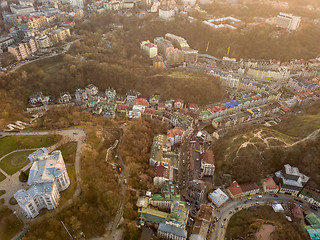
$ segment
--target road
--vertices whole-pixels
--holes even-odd
[[[228,202],[225,206],[215,209],[214,213],[214,217],[218,219],[215,223],[211,233],[210,240],[221,240],[225,238],[226,231],[228,223],[233,214],[242,209],[247,208],[254,205],[262,205],[270,203],[279,203],[294,202],[301,205],[303,209],[313,212],[319,216],[320,216],[320,213],[315,211],[309,207],[307,203],[301,203],[294,200],[296,197],[290,195],[280,194],[276,197],[273,195],[265,195],[261,198],[251,196],[253,200],[248,200],[247,197],[240,199],[232,200]],[[223,223],[223,228],[222,226]]]

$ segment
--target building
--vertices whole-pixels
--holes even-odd
[[[169,140],[171,145],[173,146],[174,145],[179,144],[183,142],[185,136],[185,132],[182,128],[176,127],[167,131],[168,140]]]
[[[239,185],[235,180],[227,189],[227,191],[231,198],[235,198],[244,196],[249,195],[255,194],[259,192],[259,188],[257,184],[255,183],[249,183],[241,184]]]
[[[177,240],[186,240],[187,238],[187,231],[184,229],[171,224],[164,223],[160,223],[157,232],[157,236],[162,239]]]
[[[32,105],[47,105],[50,99],[50,97],[48,96],[44,96],[42,92],[37,92],[39,93],[34,94],[29,97],[29,103]]]
[[[154,68],[159,69],[163,69],[164,67],[164,62],[163,57],[158,55],[159,56],[155,56],[153,59],[153,64]]]
[[[172,18],[173,16],[174,18],[175,12],[174,10],[167,7],[160,7],[159,10],[159,17],[165,20],[168,20]]]
[[[70,186],[70,181],[62,155],[61,151],[57,150],[48,155],[48,151],[46,148],[42,148],[29,155],[29,159],[32,164],[29,174],[28,183],[31,187],[27,190],[20,190],[15,193],[14,196],[26,217],[33,218],[37,216],[42,208],[46,208],[52,210],[58,206],[60,196],[59,192],[66,190]]]
[[[30,13],[35,11],[34,7],[31,5],[18,5],[13,3],[11,4],[10,5],[10,9],[13,14],[20,15],[29,15]]]
[[[52,32],[52,38],[53,42],[57,43],[58,42],[66,40],[67,38],[71,36],[70,31],[70,29],[68,28],[62,27],[57,29]]]
[[[201,168],[202,172],[201,175],[204,176],[213,176],[214,174],[215,169],[214,160],[214,155],[212,150],[205,150],[201,155]]]
[[[90,97],[94,96],[98,94],[98,87],[94,86],[96,85],[90,84],[85,88],[85,90],[86,92],[89,97]]]
[[[320,207],[320,192],[306,187],[300,192],[299,197],[304,200],[317,207]]]
[[[217,189],[211,193],[209,193],[208,197],[216,207],[220,207],[223,204],[229,200],[229,197],[219,188]]]
[[[185,130],[186,130],[193,125],[193,121],[194,119],[190,116],[179,113],[173,113],[171,117],[171,121],[174,126],[177,126]]]
[[[138,209],[138,221],[139,221],[138,225],[141,227],[145,226],[147,225],[156,227],[160,225],[158,224],[165,223],[167,218],[169,214],[168,213],[157,210],[155,209],[142,207]]]
[[[193,227],[192,233],[189,239],[192,240],[203,240],[207,239],[207,236],[212,219],[212,215],[213,211],[212,207],[208,205],[203,204],[201,205],[196,217],[196,220]]]
[[[8,46],[14,43],[14,39],[11,37],[3,37],[1,38],[0,39],[0,48],[2,51],[7,50]]]
[[[37,51],[37,48],[35,40],[32,38],[26,38],[19,43],[12,45],[8,47],[8,52],[14,55],[15,59],[19,61],[27,59],[28,57]]]
[[[285,164],[283,169],[275,173],[274,179],[275,181],[279,186],[280,187],[279,192],[282,193],[288,193],[294,196],[297,196],[298,194],[303,188],[310,178],[302,173],[300,173],[298,168],[290,166],[289,164]]]
[[[162,161],[163,155],[165,153],[170,151],[171,150],[171,146],[169,141],[167,135],[161,134],[159,134],[153,137],[153,143],[151,147],[150,159],[149,160],[150,165],[155,166],[156,164],[157,163]]]
[[[134,101],[137,97],[141,95],[140,93],[135,90],[129,90],[126,95],[126,100],[127,104],[132,105]]]
[[[112,88],[109,88],[105,90],[105,94],[107,98],[108,101],[115,101],[116,97],[116,90]]]
[[[149,58],[153,58],[157,56],[158,54],[158,50],[157,45],[156,45],[152,43],[148,40],[149,41],[142,41],[140,44],[140,49],[146,53]]]
[[[280,12],[276,19],[276,26],[282,28],[288,29],[289,30],[293,30],[293,31],[297,30],[299,26],[301,21],[301,17],[295,16],[292,15],[294,14],[289,14]]]
[[[70,0],[70,4],[71,4],[73,8],[79,8],[83,9],[84,7],[84,1],[82,0]]]
[[[277,193],[279,191],[279,187],[275,182],[272,177],[267,177],[269,178],[264,179],[262,183],[263,187],[263,191],[266,193]]]
[[[61,93],[59,99],[59,103],[66,103],[70,102],[72,98],[70,93],[68,92],[63,92],[65,93]]]
[[[37,45],[39,49],[42,49],[51,47],[53,45],[50,38],[46,35],[42,35],[44,36],[36,37],[36,39]]]
[[[176,202],[180,202],[181,200],[181,196],[179,195],[174,195],[168,194],[164,195],[158,194],[153,194],[150,200],[149,199],[149,204],[154,207],[156,207],[160,209],[171,209],[171,207],[172,203]]]
[[[216,18],[204,21],[202,22],[205,24],[216,30],[225,29],[223,30],[227,29],[232,30],[236,30],[238,27],[242,22],[241,20],[234,18],[230,16],[228,17],[220,18]]]

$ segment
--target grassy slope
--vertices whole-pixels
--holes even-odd
[[[59,147],[58,150],[61,150],[63,158],[64,158],[65,163],[74,163],[75,159],[76,148],[77,144],[76,142],[70,142],[65,144],[64,144]]]
[[[0,139],[0,157],[14,150],[21,149],[27,149],[34,148],[47,147],[52,145],[60,140],[61,136],[58,136],[48,135],[46,136],[8,136]]]

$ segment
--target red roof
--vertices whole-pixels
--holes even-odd
[[[242,192],[246,192],[254,190],[259,189],[258,185],[254,182],[250,183],[245,183],[240,185],[240,186],[242,190]]]
[[[220,110],[218,111],[226,110],[228,108],[223,104],[222,104],[218,106]]]
[[[276,184],[272,177],[269,177],[265,179],[264,178],[264,182],[266,186],[266,190],[275,190],[279,189],[278,185]]]
[[[182,109],[180,109],[179,112],[186,115],[189,113],[189,110],[186,108]]]
[[[148,99],[142,98],[137,98],[135,99],[134,100],[134,104],[139,105],[148,106],[149,104],[147,100]]]
[[[188,103],[188,107],[191,111],[191,109],[195,109],[196,108],[196,104],[192,103],[190,103],[189,105]]]
[[[202,158],[205,162],[205,163],[210,164],[214,164],[214,155],[212,150],[205,150],[201,156]]]
[[[238,195],[242,193],[242,190],[239,184],[235,181],[231,184],[231,186],[227,188],[232,195],[234,196]]]
[[[174,103],[176,103],[181,102],[183,105],[184,101],[181,99],[177,99],[177,101],[176,99]]]
[[[170,166],[166,167],[161,164],[160,163],[157,167],[156,165],[156,177],[163,177],[168,179],[169,177],[169,172]]]
[[[154,114],[155,113],[155,109],[153,108],[146,108],[144,113],[149,114]]]
[[[177,135],[182,136],[184,134],[184,130],[182,128],[176,127],[172,129],[167,131],[167,133],[168,137],[173,138]]]
[[[128,106],[127,104],[118,104],[117,107],[118,110],[127,110]]]
[[[165,104],[163,102],[159,102],[158,105],[158,109],[164,109],[165,108]]]

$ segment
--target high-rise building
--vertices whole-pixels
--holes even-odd
[[[297,30],[301,21],[301,17],[295,16],[294,16],[291,14],[283,13],[281,12],[277,17],[277,21],[276,26],[282,28],[284,28],[290,30]]]

